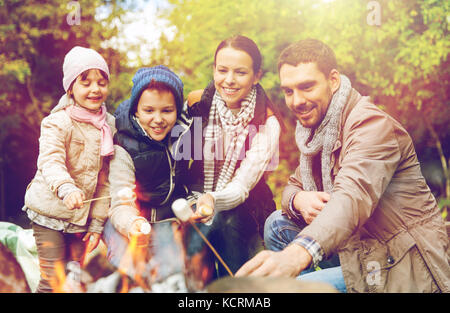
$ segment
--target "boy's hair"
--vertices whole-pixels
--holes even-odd
[[[173,96],[176,102],[176,94],[175,96],[173,89],[170,86],[165,83],[157,81],[153,78],[148,85],[144,88],[141,91],[134,106],[132,108],[132,114],[136,113],[139,100],[145,90],[156,90],[160,92],[170,92]],[[179,112],[179,108],[177,108],[177,116]],[[176,105],[176,103],[175,102],[175,107]]]
[[[337,63],[335,55],[332,49],[324,43],[315,39],[306,39],[291,44],[282,51],[278,59],[278,73],[283,64],[288,64],[294,66],[296,66],[302,63],[316,63],[320,71],[326,76],[328,76],[332,69],[337,69]]]
[[[170,90],[174,97],[177,110],[177,114],[179,117],[183,109],[183,84],[180,78],[168,68],[162,65],[158,65],[154,67],[147,67],[138,69],[132,80],[133,84],[129,101],[132,111],[135,112],[139,98],[140,98],[143,91],[151,86],[156,86],[157,89],[162,88],[161,90]]]
[[[162,82],[157,81],[154,79],[151,80],[151,81],[144,90],[151,90],[166,91],[172,93],[175,100],[175,95],[171,87],[166,84]]]
[[[107,74],[103,70],[97,69],[89,69],[84,71],[78,76],[81,76],[81,80],[86,80],[90,70],[98,70],[103,78],[109,82],[109,78]],[[70,94],[72,92],[73,86],[76,80],[76,78],[70,85],[70,86],[66,92]]]

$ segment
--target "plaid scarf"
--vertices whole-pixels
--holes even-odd
[[[223,189],[230,180],[235,170],[236,163],[249,132],[249,125],[254,116],[256,101],[256,87],[253,87],[241,104],[240,112],[235,116],[231,110],[226,105],[216,89],[212,102],[209,114],[209,120],[205,132],[204,159],[204,192],[218,191]],[[223,160],[223,136],[222,132],[225,132],[230,138],[225,155],[225,159]]]
[[[298,120],[295,135],[296,142],[300,152],[300,168],[302,184],[305,191],[317,191],[317,187],[314,180],[312,172],[312,159],[317,153],[322,152],[321,159],[322,183],[324,191],[329,192],[333,189],[333,183],[331,179],[331,154],[339,133],[338,127],[343,108],[347,102],[352,88],[350,80],[346,76],[341,75],[341,81],[339,89],[334,94],[326,114],[321,123],[314,132],[312,139],[308,141],[311,135],[312,128],[304,128]]]

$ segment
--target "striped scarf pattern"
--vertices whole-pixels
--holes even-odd
[[[227,106],[216,89],[212,102],[209,114],[209,120],[205,132],[204,159],[204,192],[209,192],[222,190],[230,180],[235,170],[236,163],[239,158],[241,151],[249,132],[249,125],[254,116],[256,101],[256,87],[253,87],[249,93],[241,103],[241,107],[239,112],[236,116]],[[223,131],[230,139],[226,149],[225,159],[223,159]]]

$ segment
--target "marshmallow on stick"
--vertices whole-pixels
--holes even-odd
[[[212,215],[213,211],[212,207],[206,204],[204,204],[199,207],[199,212],[203,217],[207,217],[211,215]]]
[[[127,187],[124,187],[117,192],[117,196],[121,199],[122,202],[132,202],[136,200],[136,196],[132,189]]]
[[[185,222],[189,220],[193,213],[191,208],[188,203],[189,202],[185,199],[181,198],[176,200],[172,203],[172,209],[176,217],[182,221]]]
[[[145,235],[148,235],[149,234],[151,230],[151,226],[148,222],[144,222],[140,227],[140,232]]]

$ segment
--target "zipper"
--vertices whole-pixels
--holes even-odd
[[[176,165],[177,163],[175,159],[174,162],[173,167],[172,165],[170,153],[168,147],[165,147],[165,149],[169,164],[170,168],[170,187],[169,192],[166,198],[161,204],[162,205],[166,203],[169,199],[173,192],[174,186],[173,179],[175,176]],[[178,141],[177,142],[175,151],[178,151],[179,144],[182,138],[190,128],[193,122],[193,119],[191,119],[189,124],[188,126],[183,132],[180,136]]]

